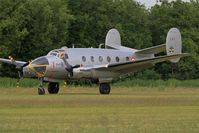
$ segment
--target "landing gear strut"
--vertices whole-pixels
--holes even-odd
[[[59,83],[49,82],[48,89],[49,94],[57,94],[59,91]]]
[[[41,86],[39,86],[38,89],[38,94],[40,95],[44,95],[45,93],[45,89]]]
[[[41,77],[40,81],[41,81],[39,86],[38,89],[38,94],[40,95],[44,95],[45,94],[45,90],[43,86],[43,79]]]
[[[109,94],[111,89],[110,84],[108,83],[100,83],[99,88],[100,95],[101,94]]]

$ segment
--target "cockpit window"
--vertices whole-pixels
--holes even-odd
[[[68,59],[69,58],[67,53],[66,55],[65,53],[65,58]]]
[[[46,66],[40,66],[38,67],[34,67],[35,71],[39,73],[45,73],[46,69]]]
[[[39,57],[41,58],[38,58],[34,60],[33,60],[31,64],[40,65],[49,65],[49,64],[48,60],[44,57]]]
[[[50,55],[54,56],[58,56],[56,55],[59,53],[53,52],[51,53],[50,54]]]

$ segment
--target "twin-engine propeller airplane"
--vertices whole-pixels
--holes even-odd
[[[46,56],[39,57],[31,62],[17,61],[11,58],[7,59],[0,58],[0,62],[2,62],[15,65],[19,72],[19,77],[30,77],[28,78],[38,77],[41,81],[41,82],[38,88],[38,94],[45,94],[45,90],[43,87],[43,82],[49,82],[48,87],[48,92],[51,94],[57,94],[59,91],[59,82],[63,80],[76,79],[91,79],[99,84],[99,90],[100,94],[109,94],[111,89],[110,84],[114,78],[117,78],[123,75],[131,73],[147,68],[154,66],[154,64],[165,61],[170,61],[173,63],[177,63],[181,58],[189,55],[186,53],[181,53],[182,45],[181,36],[180,31],[176,28],[171,28],[168,33],[166,40],[166,44],[161,45],[138,50],[122,46],[121,45],[121,40],[119,32],[115,29],[112,29],[107,33],[105,43],[105,49],[97,48],[70,48],[64,47],[50,51]],[[163,56],[154,56],[158,53],[165,51],[167,55]]]

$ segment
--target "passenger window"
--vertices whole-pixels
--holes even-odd
[[[110,62],[111,60],[111,59],[108,55],[107,57],[107,61]]]
[[[101,56],[99,56],[99,61],[102,62],[103,61],[103,57]]]
[[[119,62],[119,57],[117,55],[116,60],[116,62]]]
[[[85,62],[86,62],[86,57],[84,56],[82,56],[82,61]]]
[[[94,58],[95,57],[91,56],[91,62],[94,62]]]

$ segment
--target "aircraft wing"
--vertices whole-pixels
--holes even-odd
[[[86,68],[82,68],[81,71],[95,70],[104,71],[110,71],[121,72],[125,73],[134,72],[143,68],[146,68],[152,66],[157,63],[166,61],[172,59],[184,57],[189,56],[189,54],[185,53],[181,54],[180,54],[161,56],[147,59],[143,59],[135,61],[131,61],[122,63],[118,63],[103,65],[98,66],[94,67]]]
[[[0,58],[0,62],[1,62],[14,65],[18,67],[21,66],[22,66],[28,62],[20,61],[16,61],[12,59],[8,59]]]
[[[161,52],[166,51],[166,44],[162,44],[162,45],[155,46],[143,49],[137,51],[134,53],[143,54],[156,54]]]

